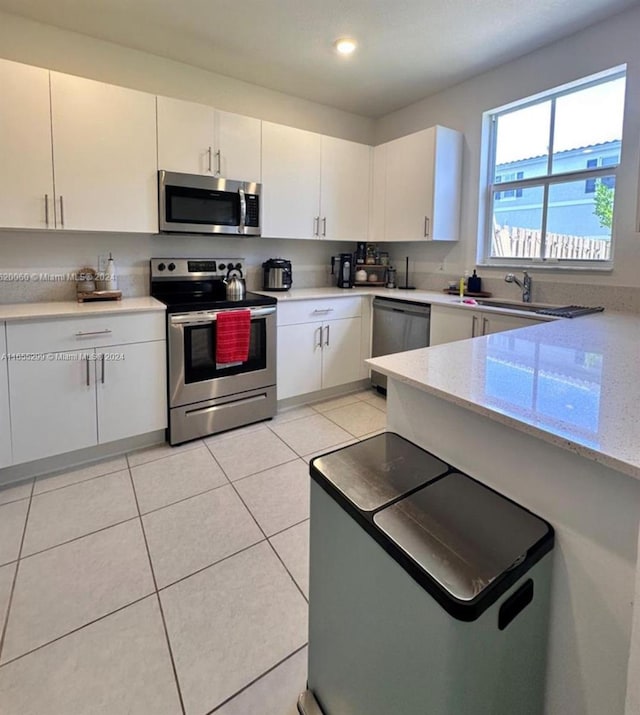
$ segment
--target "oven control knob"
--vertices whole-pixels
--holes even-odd
[[[228,263],[230,264],[227,264],[227,270],[232,270],[234,267],[232,263]]]
[[[174,271],[176,267],[177,266],[173,263],[169,263],[168,268],[169,271]]]
[[[164,271],[166,267],[166,265],[162,262],[158,264],[157,269],[160,271]]]
[[[236,263],[235,268],[235,269],[240,270],[242,270],[242,266],[241,263]]]

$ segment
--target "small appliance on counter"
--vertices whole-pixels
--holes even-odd
[[[331,274],[335,276],[335,264],[338,263],[338,269],[336,286],[340,288],[353,288],[353,254],[349,253],[342,253],[337,256],[332,256],[331,261]]]
[[[386,286],[384,287],[394,289],[397,287],[396,282],[396,269],[390,265],[387,270]]]
[[[292,286],[292,265],[290,261],[280,258],[270,258],[262,264],[263,272],[263,290],[268,291],[288,291]]]

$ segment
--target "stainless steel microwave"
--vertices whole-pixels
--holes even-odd
[[[160,170],[158,174],[159,194],[159,228],[161,233],[229,234],[253,236],[260,236],[261,232],[260,220],[261,214],[260,197],[261,185],[257,183],[236,181],[217,177],[179,173]]]

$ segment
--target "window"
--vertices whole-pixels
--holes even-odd
[[[487,224],[484,255],[486,263],[562,261],[570,266],[610,261],[616,176],[621,154],[625,83],[625,70],[619,68],[606,74],[488,113],[491,126],[489,149],[489,177],[487,189]]]

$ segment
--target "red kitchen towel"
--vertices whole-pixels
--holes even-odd
[[[244,310],[238,310],[224,311],[217,314],[216,343],[216,362],[220,364],[244,362],[248,359],[249,351],[251,314],[249,309]]]

